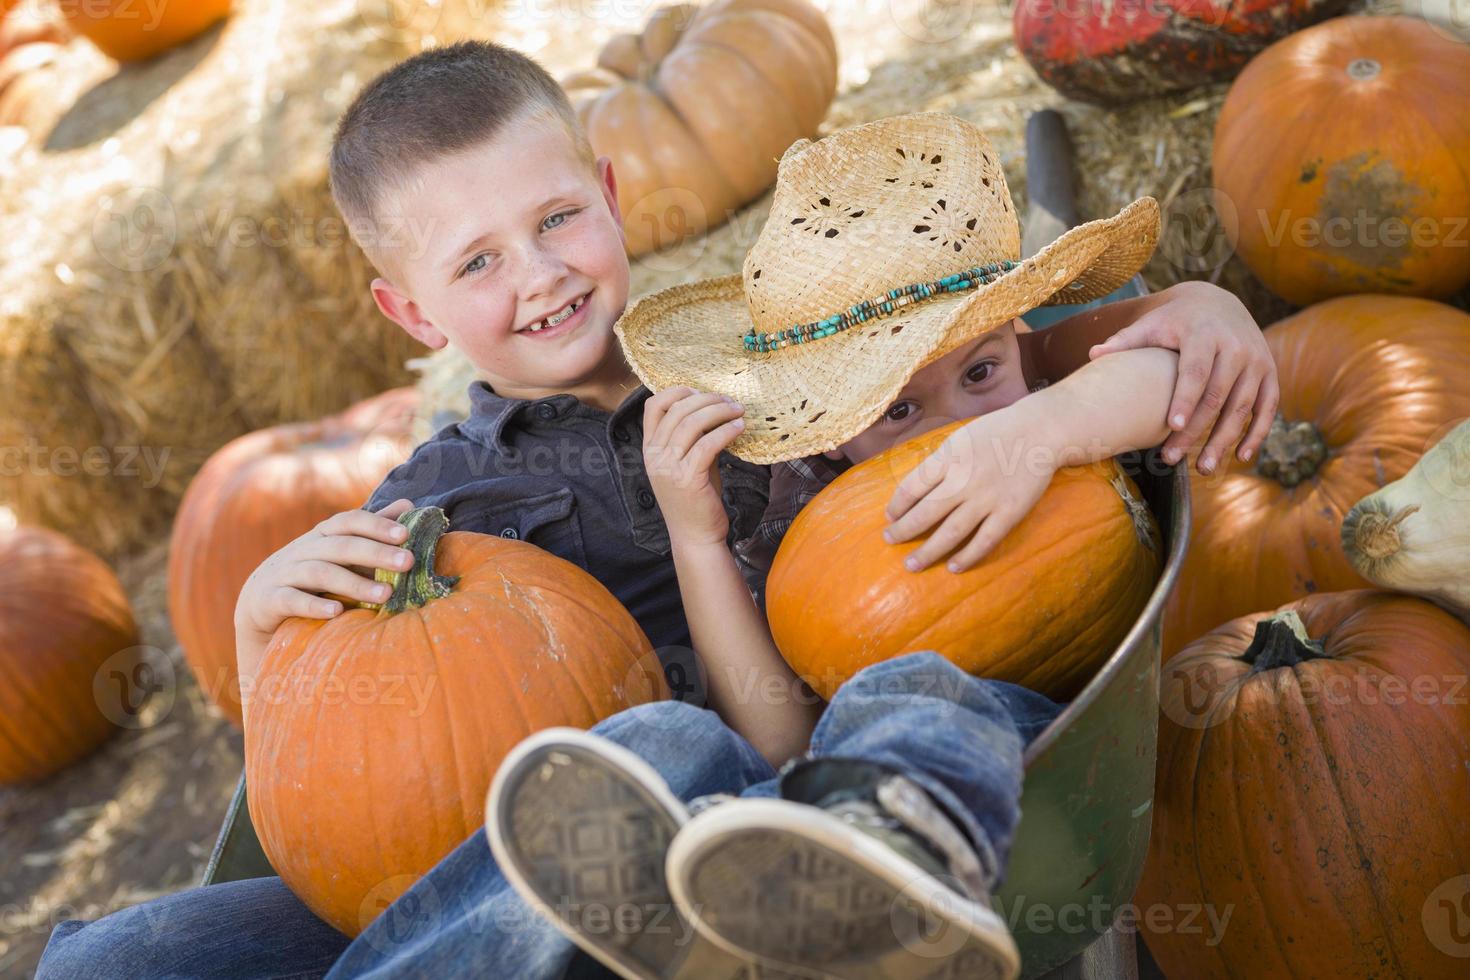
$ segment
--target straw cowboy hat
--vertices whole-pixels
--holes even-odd
[[[922,113],[889,118],[793,144],[780,159],[771,215],[744,261],[742,274],[672,287],[643,298],[618,321],[615,331],[636,374],[654,392],[677,384],[731,396],[743,405],[746,426],[729,451],[752,463],[771,463],[832,450],[876,422],[916,370],[1039,304],[1083,302],[1105,296],[1129,280],[1152,255],[1159,232],[1159,205],[1151,198],[1138,199],[1111,218],[1075,226],[1031,258],[1019,260],[1020,227],[996,153],[983,131],[946,113]]]

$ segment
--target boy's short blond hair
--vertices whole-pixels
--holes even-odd
[[[482,41],[466,41],[421,52],[382,73],[359,93],[338,123],[330,153],[330,184],[333,197],[355,240],[382,270],[382,256],[373,253],[384,192],[407,185],[417,167],[499,136],[509,124],[530,114],[563,124],[579,156],[592,168],[596,156],[564,91],[539,63],[512,48]]]

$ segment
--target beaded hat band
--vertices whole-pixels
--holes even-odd
[[[889,316],[912,304],[948,293],[959,292],[992,282],[997,276],[1018,266],[1019,262],[1006,260],[986,266],[978,266],[934,280],[891,289],[876,298],[865,300],[840,313],[815,321],[798,325],[776,333],[758,334],[752,329],[743,336],[744,348],[748,351],[767,352],[829,336],[869,320]]]
[[[1153,198],[1140,198],[1114,216],[1070,229],[1031,257],[1021,257],[1020,224],[995,150],[977,126],[945,113],[921,113],[887,118],[791,145],[780,161],[769,216],[737,275],[674,286],[640,299],[614,325],[628,363],[652,391],[680,385],[729,396],[743,405],[745,426],[729,447],[734,455],[760,465],[835,449],[877,421],[917,370],[1037,306],[1099,299],[1126,283],[1152,255],[1159,232],[1159,208]]]

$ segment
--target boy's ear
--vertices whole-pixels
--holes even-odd
[[[381,312],[420,342],[435,350],[443,348],[448,342],[447,337],[425,318],[417,304],[388,280],[380,277],[371,281],[370,288],[375,302]]]
[[[617,184],[612,161],[609,156],[604,155],[598,158],[596,162],[597,172],[603,195],[611,213],[620,229],[623,227],[623,218],[617,201]]]

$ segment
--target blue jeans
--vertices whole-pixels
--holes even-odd
[[[582,968],[574,963],[577,948],[521,901],[500,873],[480,832],[460,845],[352,941],[320,921],[274,877],[193,889],[127,909],[91,923],[68,921],[57,927],[41,961],[37,980],[132,978],[356,978],[488,976],[510,978],[559,978]],[[1006,683],[974,679],[931,651],[907,655],[867,668],[838,690],[813,733],[810,755],[865,759],[903,771],[947,810],[974,843],[993,885],[1001,874],[1019,815],[1023,747],[1055,717],[1060,707],[1038,694]],[[673,700],[631,708],[598,724],[591,731],[628,748],[652,764],[682,801],[714,793],[779,796],[779,780],[770,763],[712,712]]]

